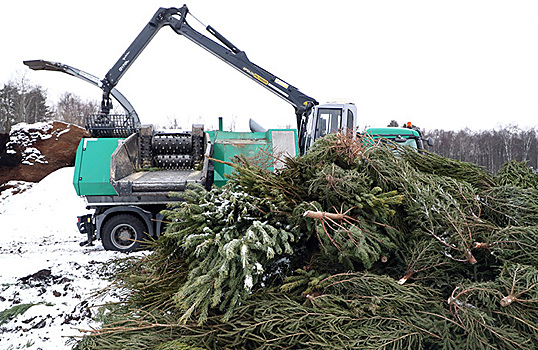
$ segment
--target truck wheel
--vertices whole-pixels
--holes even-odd
[[[145,231],[147,231],[146,225],[137,217],[129,214],[123,214],[114,216],[105,222],[102,229],[101,236],[103,247],[107,250],[112,250],[124,252],[130,252],[140,249],[146,237]]]

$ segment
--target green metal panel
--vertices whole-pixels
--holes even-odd
[[[227,162],[233,162],[235,156],[241,155],[246,158],[251,159],[255,159],[262,154],[270,154],[271,146],[265,132],[241,132],[219,131],[207,131],[214,146],[214,159],[221,160]],[[215,162],[214,184],[219,187],[223,186],[227,181],[225,174],[231,174],[233,169],[230,165],[218,162]]]
[[[233,162],[235,156],[242,156],[250,160],[257,161],[261,165],[267,166],[268,170],[275,171],[272,164],[273,144],[273,132],[284,131],[293,132],[294,144],[292,145],[295,150],[295,154],[298,154],[297,136],[295,130],[285,129],[271,129],[265,132],[243,132],[217,131],[208,131],[211,141],[214,146],[214,159],[221,160],[227,162]],[[214,184],[219,187],[223,186],[227,181],[226,175],[231,174],[233,169],[230,165],[215,161]]]
[[[83,138],[78,146],[75,163],[75,169],[73,182],[76,192],[79,196],[98,195],[118,195],[110,183],[110,162],[111,156],[118,145],[119,138]]]
[[[403,137],[410,136],[416,137],[420,137],[420,134],[415,130],[407,128],[389,127],[379,127],[375,128],[368,128],[366,131],[367,134],[374,136],[387,137],[387,138],[391,137],[395,137],[399,135]]]
[[[417,148],[417,142],[416,140],[420,138],[419,132],[415,130],[407,128],[387,127],[381,128],[368,128],[365,133],[367,136],[371,136],[374,140],[379,138],[395,141],[401,146],[409,146]],[[373,144],[374,141],[371,139],[364,139],[364,141],[367,145],[369,144]]]

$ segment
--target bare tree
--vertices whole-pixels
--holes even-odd
[[[56,109],[55,118],[68,123],[84,126],[85,122],[85,117],[89,114],[94,113],[98,108],[98,103],[95,101],[84,101],[78,96],[70,92],[64,92],[56,105]]]
[[[186,127],[186,125],[181,125],[178,120],[177,117],[172,117],[168,116],[167,119],[167,124],[162,127],[165,129],[174,129],[179,130]]]
[[[435,145],[431,151],[447,157],[477,164],[485,167],[493,173],[497,172],[505,162],[512,160],[521,161],[527,161],[529,166],[535,169],[538,169],[538,151],[536,146],[538,143],[538,135],[535,129],[523,130],[513,125],[509,125],[497,130],[472,131],[468,129],[461,130],[457,132],[452,131],[436,130],[430,131],[425,135],[436,140]]]
[[[12,125],[20,122],[33,123],[46,120],[51,117],[51,111],[47,103],[46,91],[40,86],[31,84],[24,74],[19,74],[16,78],[12,79],[0,89],[0,132],[9,132]]]
[[[16,102],[19,97],[19,92],[17,88],[12,84],[8,82],[0,91],[0,132],[5,133],[9,132],[12,124],[16,123]]]
[[[530,153],[532,149],[536,149],[536,132],[533,128],[529,130],[521,130],[520,132],[520,136],[522,144],[521,156],[523,160],[530,160]]]
[[[25,105],[24,109],[25,113],[23,114],[26,123],[33,123],[49,119],[51,116],[51,112],[46,102],[46,91],[42,87],[38,86],[33,86],[27,93],[23,94],[22,93],[23,101],[20,102]]]
[[[235,131],[237,122],[237,116],[232,116],[231,120],[228,125],[228,131]]]

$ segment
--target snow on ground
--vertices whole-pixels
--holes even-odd
[[[96,326],[89,316],[97,312],[96,308],[87,308],[90,304],[104,301],[87,300],[93,292],[106,286],[107,282],[102,278],[104,267],[102,263],[112,258],[123,256],[119,253],[104,251],[99,241],[93,247],[80,247],[79,242],[85,240],[85,236],[79,233],[76,226],[77,216],[87,212],[84,200],[77,196],[72,186],[73,168],[62,168],[51,174],[38,183],[32,185],[25,183],[20,184],[26,191],[17,194],[3,193],[0,199],[0,349],[71,349],[65,344],[69,336],[81,335],[78,329],[89,329]],[[23,304],[39,304],[29,308],[26,312],[2,324],[1,312]]]
[[[12,180],[4,184],[4,185],[6,189],[1,192],[0,193],[0,207],[4,206],[3,205],[2,203],[8,198],[14,195],[25,191],[31,188],[34,184],[35,183],[30,182],[14,180]]]

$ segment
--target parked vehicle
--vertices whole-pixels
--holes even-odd
[[[337,102],[320,105],[315,99],[250,61],[244,51],[240,50],[211,26],[206,27],[213,40],[197,31],[187,23],[188,9],[185,4],[182,8],[160,8],[102,80],[81,70],[61,63],[41,60],[25,61],[26,65],[35,70],[47,70],[63,72],[79,78],[100,88],[103,92],[100,112],[86,117],[86,127],[92,136],[82,140],[77,150],[74,180],[74,186],[78,194],[86,198],[89,209],[94,209],[94,214],[79,216],[79,231],[88,235],[85,244],[91,244],[96,239],[101,239],[105,249],[128,252],[138,249],[147,236],[156,237],[163,231],[163,217],[161,213],[168,203],[181,200],[180,196],[171,194],[184,192],[189,184],[200,184],[208,188],[213,185],[222,186],[226,181],[225,174],[231,173],[231,167],[225,163],[235,156],[253,157],[261,151],[271,154],[285,154],[292,156],[305,153],[315,140],[330,133],[357,129],[357,107],[351,102]],[[292,105],[295,110],[297,129],[277,129],[265,130],[258,125],[254,125],[251,132],[225,132],[221,129],[207,132],[202,125],[193,125],[189,131],[158,131],[151,125],[142,125],[138,115],[132,105],[116,88],[118,83],[159,30],[166,26],[203,48]],[[111,114],[113,98],[124,108],[126,114]],[[270,168],[278,167],[280,163],[276,162]],[[399,136],[410,138],[406,133]],[[417,141],[421,138],[412,133]]]

